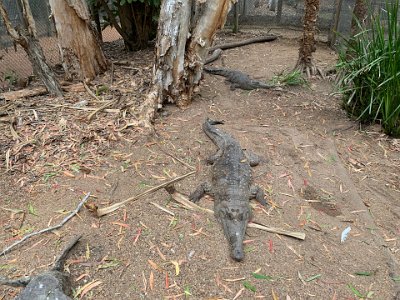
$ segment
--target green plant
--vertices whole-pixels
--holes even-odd
[[[3,80],[8,82],[9,85],[14,85],[16,84],[18,80],[18,76],[15,72],[11,70],[7,70],[4,74],[3,76]]]
[[[369,12],[368,28],[358,23],[359,33],[351,38],[345,39],[345,50],[340,53],[338,67],[339,71],[338,86],[344,97],[343,106],[347,112],[356,117],[363,122],[374,122],[380,119],[384,130],[388,135],[400,136],[400,35],[398,19],[399,0],[391,2],[386,2],[386,9],[382,11],[382,15]]]
[[[284,71],[280,74],[273,77],[272,80],[274,84],[283,85],[294,86],[298,86],[298,85],[302,86],[307,85],[307,81],[299,70],[294,70],[292,71],[287,73]]]

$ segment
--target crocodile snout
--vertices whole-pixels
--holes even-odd
[[[243,260],[244,256],[244,252],[242,248],[234,248],[231,255],[234,260],[239,262]]]

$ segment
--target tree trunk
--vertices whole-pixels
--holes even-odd
[[[239,31],[239,1],[237,1],[234,5],[233,7],[234,11],[234,15],[233,28],[233,33],[238,33]]]
[[[305,0],[305,12],[303,30],[303,36],[301,40],[300,39],[299,58],[297,64],[295,68],[307,74],[308,78],[309,77],[316,75],[320,73],[322,77],[322,72],[316,66],[312,56],[312,53],[316,51],[315,35],[316,29],[316,23],[318,15],[320,0]]]
[[[208,50],[214,39],[217,30],[223,27],[232,4],[232,0],[220,0],[200,1],[190,0],[186,1],[176,0],[163,0],[159,20],[156,48],[156,59],[154,67],[153,84],[150,91],[145,98],[142,106],[138,113],[138,124],[151,128],[151,123],[154,119],[156,111],[168,102],[173,103],[182,108],[190,104],[194,93],[202,77],[202,68],[208,54]]]
[[[103,72],[107,69],[107,62],[95,33],[91,26],[89,11],[85,0],[49,0],[51,6],[56,26],[56,28],[64,62],[68,69],[66,71],[72,78],[93,80],[99,74]]]
[[[367,5],[366,0],[356,0],[353,12],[353,17],[351,25],[351,32],[352,36],[356,35],[359,31],[359,28],[358,23],[361,25],[365,25],[365,21],[367,16]]]
[[[126,50],[132,51],[136,49],[136,37],[137,35],[135,31],[132,14],[132,8],[130,4],[127,3],[121,6],[118,6],[118,13],[120,22],[121,30],[126,34],[126,38],[124,38],[124,42]]]
[[[102,42],[103,40],[102,35],[102,31],[100,19],[99,9],[101,6],[101,4],[96,1],[92,1],[92,2],[90,5],[90,10],[92,19],[95,23],[96,25],[96,32],[98,39]]]
[[[23,29],[18,32],[13,27],[3,4],[3,0],[0,0],[0,13],[8,33],[14,41],[23,47],[27,54],[35,73],[44,83],[49,93],[59,96],[62,96],[62,91],[53,71],[51,69],[46,62],[41,46],[37,38],[35,22],[32,15],[28,0],[21,0],[21,6],[24,20]]]

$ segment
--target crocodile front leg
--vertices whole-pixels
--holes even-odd
[[[211,195],[211,184],[207,182],[205,182],[198,186],[198,187],[194,192],[189,195],[189,200],[193,202],[198,202],[205,194]]]
[[[264,192],[259,186],[253,185],[252,185],[250,189],[251,196],[250,197],[251,199],[255,199],[261,204],[264,206],[268,205],[267,204],[265,200],[265,196]]]

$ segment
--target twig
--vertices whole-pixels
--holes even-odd
[[[111,62],[111,85],[113,85],[114,81],[114,62]]]
[[[162,148],[158,143],[157,145],[162,152],[167,155],[176,160],[190,169],[193,170],[196,168],[192,166],[175,156],[171,154],[163,149]]]
[[[31,233],[23,237],[22,239],[7,247],[0,253],[0,257],[11,251],[11,249],[18,245],[22,243],[26,240],[34,236],[51,231],[55,230],[60,228],[74,216],[78,213],[81,208],[88,199],[90,195],[90,191],[77,206],[77,207],[71,214],[64,218],[62,222],[55,226],[49,227],[36,232]]]
[[[84,81],[83,84],[86,90],[89,94],[91,96],[99,102],[101,102],[101,101],[91,90]]]
[[[174,216],[176,215],[172,212],[163,207],[158,204],[154,202],[149,202],[156,207],[172,216]]]
[[[99,107],[87,116],[88,121],[92,121],[91,120],[95,114],[109,106],[113,104],[115,101],[111,100],[113,101],[110,101],[106,103]]]
[[[116,203],[108,207],[98,209],[97,212],[97,216],[100,217],[104,215],[108,214],[116,210],[128,202],[136,200],[141,197],[156,191],[167,186],[171,185],[171,184],[181,180],[195,173],[197,171],[192,171],[184,175],[177,177],[176,178],[164,183],[154,187],[142,193],[135,196],[129,198],[121,202]]]
[[[45,104],[52,107],[60,107],[77,110],[90,111],[97,111],[98,109],[99,108],[91,107],[78,107],[65,105],[55,104]],[[120,113],[120,109],[104,109],[105,112],[110,113]]]
[[[206,212],[210,214],[214,214],[214,212],[208,209],[203,208],[192,202],[184,195],[178,192],[171,186],[165,189],[170,193],[173,198],[173,199],[182,204],[189,209],[201,211]],[[305,234],[300,232],[295,232],[287,231],[283,229],[271,227],[268,227],[264,225],[252,222],[250,222],[249,224],[248,222],[248,227],[263,230],[268,232],[275,233],[282,235],[288,236],[302,240],[306,239],[305,238]]]

